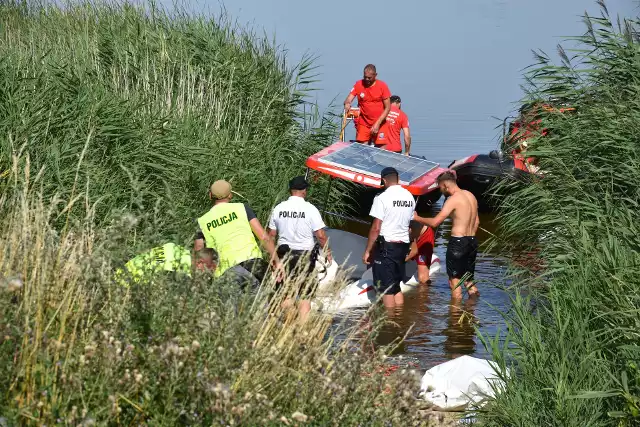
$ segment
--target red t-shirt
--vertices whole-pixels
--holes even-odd
[[[389,113],[378,134],[377,140],[375,141],[376,145],[384,145],[384,149],[391,151],[402,151],[401,136],[401,130],[409,127],[409,123],[407,115],[401,110],[394,105],[392,105]]]
[[[358,120],[358,125],[363,124],[368,127],[372,126],[384,111],[383,99],[390,98],[391,94],[387,84],[380,80],[376,80],[370,87],[365,87],[361,79],[355,83],[350,93],[358,99],[358,105],[360,109],[360,116]]]

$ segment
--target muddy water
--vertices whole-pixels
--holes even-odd
[[[451,223],[449,219],[440,226],[436,238],[435,253],[440,257],[442,270],[432,278],[432,283],[406,295],[404,308],[390,314],[389,320],[377,338],[376,344],[383,345],[390,344],[405,337],[393,354],[398,360],[415,362],[425,369],[447,360],[463,355],[472,355],[478,357],[488,357],[487,352],[476,334],[476,328],[481,334],[495,335],[499,328],[503,330],[504,323],[498,311],[508,311],[509,301],[507,295],[498,288],[504,281],[506,263],[504,259],[486,251],[483,244],[495,230],[494,215],[481,215],[481,229],[478,234],[480,245],[476,266],[476,278],[481,296],[475,300],[469,300],[466,295],[462,302],[452,301],[445,269],[446,244],[450,234]],[[340,228],[366,237],[368,225],[349,221]],[[442,199],[431,212],[421,214],[426,216],[436,214],[442,203]]]

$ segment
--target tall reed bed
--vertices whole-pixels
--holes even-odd
[[[601,17],[585,16],[586,34],[574,39],[580,44],[576,51],[559,50],[561,62],[553,65],[543,54],[539,56],[542,63],[528,74],[528,101],[555,99],[577,109],[574,113],[543,112],[541,126],[550,129],[550,135],[532,140],[531,155],[538,157],[544,177],[506,197],[502,203],[500,217],[501,230],[494,244],[509,250],[535,246],[542,273],[533,276],[519,270],[515,280],[514,310],[507,315],[508,338],[503,348],[493,342],[493,356],[502,366],[507,386],[481,416],[485,425],[553,426],[631,426],[640,423],[640,71],[640,20],[613,20],[601,2]],[[505,367],[513,367],[513,375],[506,377]]]
[[[69,215],[71,201],[44,195],[42,188],[46,173],[32,173],[28,156],[21,162],[16,158],[7,177],[17,191],[5,192],[0,199],[0,416],[11,425],[379,425],[418,425],[414,394],[420,378],[410,372],[388,377],[377,371],[384,358],[384,348],[374,352],[362,347],[354,337],[368,334],[367,330],[351,329],[345,326],[329,329],[333,318],[315,313],[303,324],[295,311],[280,310],[281,302],[301,284],[291,280],[277,290],[266,280],[258,293],[239,290],[237,285],[218,281],[205,274],[179,278],[158,277],[129,287],[118,286],[113,280],[118,236],[130,233],[135,222],[125,218],[104,228],[95,227],[96,204],[90,204],[86,188],[77,201],[85,210],[83,217]],[[60,231],[54,224],[68,217],[67,227]]]
[[[305,157],[331,142],[336,128],[306,100],[317,75],[314,57],[306,57],[296,65],[289,65],[283,48],[237,25],[228,16],[210,17],[190,15],[178,8],[170,14],[154,4],[135,5],[122,2],[71,2],[61,7],[49,2],[11,0],[0,4],[0,173],[10,167],[12,153],[29,153],[34,171],[46,166],[41,184],[45,194],[66,197],[86,191],[95,206],[95,217],[99,224],[108,223],[117,212],[134,212],[142,219],[139,231],[145,234],[151,231],[183,241],[193,234],[193,219],[211,207],[206,195],[209,183],[225,177],[264,220],[270,208],[285,195],[287,180],[303,171]],[[10,183],[2,181],[6,191]]]

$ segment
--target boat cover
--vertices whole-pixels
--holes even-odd
[[[381,188],[380,172],[386,167],[393,167],[398,171],[401,185],[417,196],[425,194],[437,189],[437,176],[446,170],[437,163],[421,158],[392,152],[364,144],[345,142],[337,142],[309,157],[306,162],[307,167],[328,175],[375,188]]]

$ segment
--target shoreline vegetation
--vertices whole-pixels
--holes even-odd
[[[77,3],[60,8],[50,3],[10,1],[0,5],[0,416],[9,425],[426,425],[417,397],[421,373],[408,369],[385,375],[384,362],[391,349],[371,346],[382,317],[375,308],[353,326],[332,324],[331,316],[313,315],[301,325],[293,312],[277,309],[300,285],[292,280],[276,291],[268,279],[255,295],[198,273],[191,277],[160,277],[127,288],[115,285],[113,274],[129,257],[162,242],[191,245],[196,216],[209,209],[205,191],[213,179],[228,178],[264,222],[271,207],[286,194],[286,181],[303,170],[305,157],[331,142],[339,129],[305,100],[316,78],[313,57],[291,68],[279,46],[240,28],[226,16],[213,19],[113,3]],[[632,426],[640,421],[640,254],[640,189],[640,21],[625,21],[614,27],[603,6],[603,18],[587,17],[587,34],[578,38],[582,48],[572,60],[561,50],[562,63],[556,66],[540,55],[541,65],[529,72],[529,101],[556,97],[576,108],[575,115],[543,114],[543,126],[552,130],[547,137],[531,140],[530,153],[538,158],[545,177],[503,198],[499,216],[501,229],[493,243],[509,258],[534,245],[543,270],[535,272],[513,267],[513,310],[505,314],[507,338],[482,337],[501,369],[505,385],[487,406],[475,412],[478,425]],[[333,211],[344,209],[339,189],[328,203]]]
[[[554,100],[576,109],[574,113],[542,112],[540,128],[550,129],[548,136],[531,139],[528,154],[536,157],[545,175],[524,187],[513,187],[508,183],[500,184],[507,196],[502,200],[498,219],[500,227],[492,244],[510,256],[526,248],[540,268],[534,273],[529,270],[513,268],[513,309],[505,315],[507,338],[503,344],[490,337],[484,337],[498,363],[506,386],[480,414],[480,426],[638,426],[640,420],[640,206],[640,20],[611,18],[603,2],[599,2],[602,16],[585,16],[586,34],[572,40],[578,43],[575,51],[559,49],[560,63],[554,64],[544,55],[538,54],[539,64],[527,74],[527,102]],[[517,374],[506,376],[508,366]]]
[[[413,391],[419,386],[419,373],[410,370],[387,377],[383,368],[388,348],[373,349],[370,344],[379,325],[375,312],[369,313],[364,329],[334,324],[331,316],[315,315],[301,326],[294,311],[280,311],[280,303],[300,286],[291,279],[276,291],[270,279],[264,282],[256,295],[207,276],[159,278],[126,287],[116,285],[113,272],[133,255],[169,240],[190,247],[195,230],[193,219],[211,207],[205,191],[214,179],[228,178],[264,222],[271,207],[285,195],[289,178],[303,171],[306,157],[329,143],[338,131],[326,116],[300,114],[315,108],[305,101],[315,79],[313,57],[291,68],[279,47],[236,26],[226,16],[212,19],[112,3],[78,3],[60,8],[52,4],[14,1],[0,5],[0,422],[12,425],[357,425],[418,424]],[[329,208],[341,211],[340,190]]]

